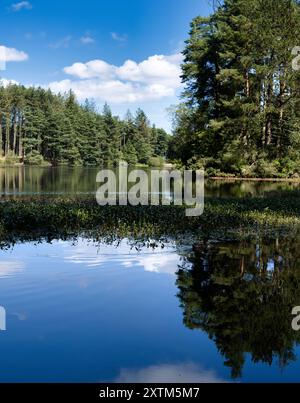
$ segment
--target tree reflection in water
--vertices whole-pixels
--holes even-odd
[[[279,241],[278,239],[271,242],[264,241],[218,244],[208,241],[202,243],[195,247],[193,254],[178,271],[177,285],[180,291],[178,295],[184,312],[184,323],[188,328],[204,330],[215,343],[219,351],[225,357],[225,365],[231,368],[231,374],[234,379],[241,377],[246,355],[250,354],[254,363],[262,362],[270,365],[277,360],[282,369],[296,359],[294,351],[295,346],[300,340],[300,334],[292,330],[291,324],[292,318],[291,314],[293,306],[300,306],[300,256],[299,239]]]

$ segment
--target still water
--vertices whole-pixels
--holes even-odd
[[[219,244],[207,240],[200,243],[193,249],[171,242],[155,246],[142,245],[126,240],[116,243],[96,243],[80,237],[76,240],[33,243],[20,243],[9,249],[0,251],[0,305],[6,309],[7,330],[0,332],[0,382],[52,382],[165,382],[251,382],[300,381],[300,334],[291,329],[291,307],[300,304],[300,252],[294,242],[276,240],[268,243],[259,240],[248,243],[231,243]]]
[[[27,167],[19,167],[11,168],[0,167],[0,196],[11,196],[56,195],[93,194],[99,186],[96,182],[96,177],[100,168],[79,168],[59,167],[55,168]],[[274,192],[285,191],[296,189],[300,189],[300,183],[278,182],[267,182],[235,181],[231,180],[217,181],[207,180],[205,186],[205,196],[227,197],[225,196],[241,197],[266,196]]]
[[[48,243],[42,240],[38,243],[20,242],[0,250],[0,305],[6,309],[6,331],[0,331],[0,382],[284,382],[300,382],[300,333],[292,329],[292,308],[300,305],[300,236],[294,235],[293,239],[255,240],[244,242],[221,244],[209,239],[198,241],[196,245],[178,245],[175,240],[162,244],[143,244],[127,240],[116,243],[105,241],[97,243],[85,238]],[[98,170],[85,168],[0,168],[0,193],[2,197],[93,194],[97,187],[95,180]],[[237,197],[267,196],[271,194],[297,189],[300,185],[294,183],[220,182],[206,181],[206,196]]]

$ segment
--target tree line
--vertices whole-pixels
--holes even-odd
[[[205,167],[208,174],[215,175],[224,174],[246,176],[300,176],[300,78],[299,69],[295,68],[295,48],[300,45],[300,6],[297,0],[223,0],[209,17],[197,17],[192,21],[190,34],[185,46],[182,78],[185,85],[182,102],[176,109],[174,116],[174,137],[172,141],[170,153],[172,158],[180,160],[184,165]]]
[[[161,163],[167,154],[169,139],[169,135],[163,130],[151,125],[145,113],[140,108],[133,117],[129,110],[123,120],[113,115],[109,106],[105,104],[102,114],[98,112],[94,103],[88,100],[82,105],[76,99],[75,95],[71,92],[65,95],[55,95],[51,91],[40,88],[27,88],[23,86],[11,84],[5,87],[0,84],[0,148],[1,160],[7,163],[21,163],[37,165],[47,163],[54,165],[62,164],[92,166],[99,165],[115,165],[121,160],[125,160],[130,164],[150,164],[157,161]]]

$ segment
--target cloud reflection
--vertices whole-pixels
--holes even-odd
[[[124,268],[131,269],[141,267],[147,272],[175,275],[178,270],[178,265],[180,264],[181,258],[176,252],[174,245],[168,245],[163,249],[159,248],[155,249],[144,247],[140,250],[131,247],[126,240],[117,245],[108,245],[102,244],[98,246],[92,243],[82,239],[75,245],[66,248],[64,252],[64,260],[76,264],[80,264],[90,268],[97,268],[105,266],[109,262]]]
[[[10,277],[22,271],[24,271],[23,270],[25,266],[23,262],[17,261],[1,261],[0,264],[0,278]]]
[[[113,381],[117,383],[224,383],[225,381],[218,377],[218,376],[213,370],[204,370],[194,363],[186,363],[182,364],[166,364],[154,366],[136,370],[126,369],[122,369],[119,376]]]

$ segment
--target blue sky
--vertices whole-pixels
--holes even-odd
[[[26,85],[30,84],[48,86],[55,91],[66,91],[72,88],[80,100],[87,97],[95,99],[99,107],[107,100],[116,114],[123,116],[128,108],[134,110],[140,106],[146,111],[150,119],[159,126],[169,129],[170,125],[166,110],[170,105],[178,103],[178,95],[181,90],[179,79],[181,57],[180,52],[188,35],[190,21],[197,15],[207,15],[210,11],[209,0],[84,0],[37,0],[23,1],[0,0],[0,64],[2,48],[2,59],[6,59],[5,70],[0,71],[0,78],[8,80],[13,80]]]

